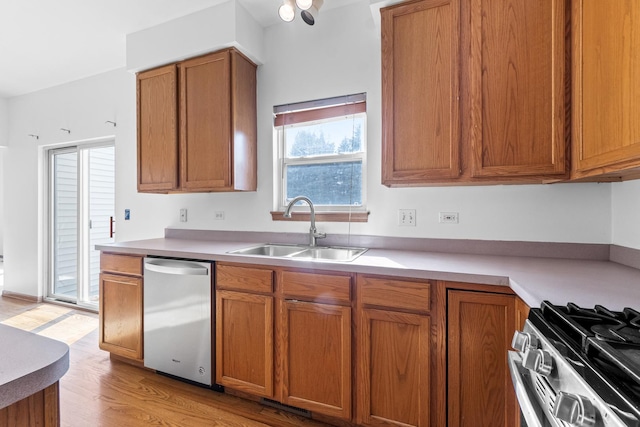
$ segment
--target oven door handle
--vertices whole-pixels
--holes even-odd
[[[522,359],[520,354],[514,351],[508,351],[508,358],[509,366],[514,387],[521,411],[526,423],[527,427],[542,427],[549,424],[543,424],[547,419],[534,394],[524,379],[530,375],[527,369],[522,366]]]

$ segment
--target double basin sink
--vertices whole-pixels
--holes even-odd
[[[320,261],[334,261],[349,262],[354,260],[368,250],[365,248],[339,247],[310,246],[300,245],[272,244],[263,244],[259,245],[227,252],[231,254],[248,255],[305,260]]]

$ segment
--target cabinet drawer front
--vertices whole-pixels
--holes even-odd
[[[350,292],[351,277],[347,275],[338,275],[284,271],[281,275],[282,280],[281,285],[285,298],[297,298],[310,301],[324,301],[328,302],[350,304]]]
[[[126,255],[107,253],[101,253],[100,261],[101,271],[125,274],[138,276],[142,276],[143,272],[143,257],[141,256]]]
[[[359,290],[363,304],[368,305],[426,312],[430,311],[430,296],[431,284],[428,282],[420,282],[401,280],[390,278],[378,278],[363,276],[358,276],[358,283]]]
[[[237,290],[244,291],[266,293],[271,293],[273,290],[273,271],[269,269],[264,269],[217,264],[216,269],[216,288],[221,289]]]

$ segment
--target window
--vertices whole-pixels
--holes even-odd
[[[276,210],[283,211],[290,200],[301,195],[309,197],[319,212],[365,212],[366,164],[366,109],[365,94],[359,94],[275,107],[275,124],[277,137],[279,173]]]

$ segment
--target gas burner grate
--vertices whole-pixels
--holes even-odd
[[[640,313],[635,310],[626,307],[622,312],[612,312],[601,306],[596,306],[594,311],[606,315],[601,325],[594,325],[590,328],[597,338],[606,341],[635,346],[640,346]]]

